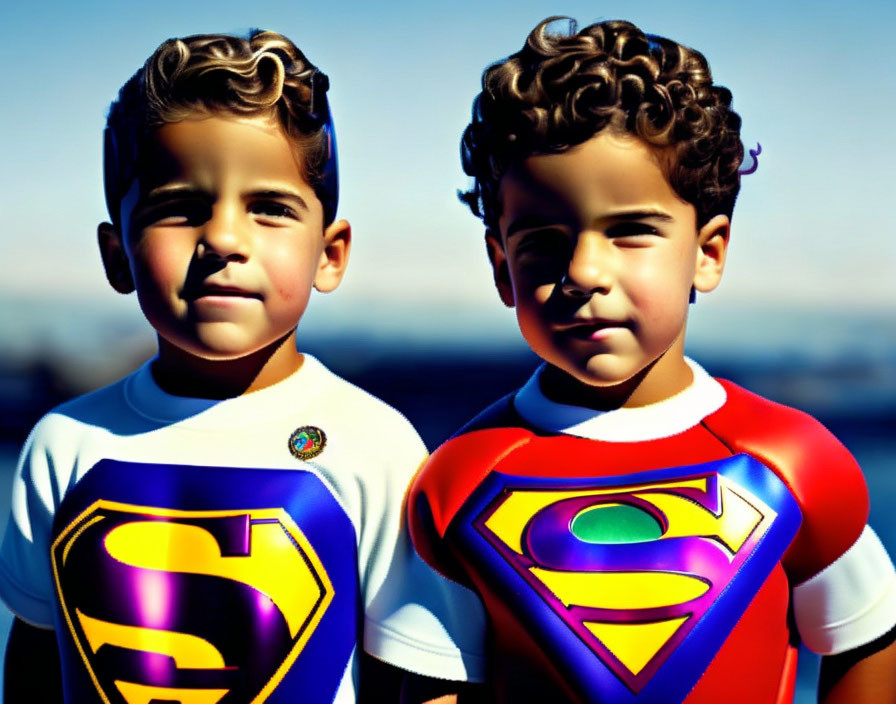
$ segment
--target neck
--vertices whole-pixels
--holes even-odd
[[[301,367],[304,358],[295,347],[294,330],[271,345],[248,355],[234,359],[212,360],[193,355],[159,337],[159,353],[151,368],[154,381],[167,393],[179,396],[213,399],[224,399],[238,396],[270,386],[288,377]]]
[[[601,411],[645,406],[665,400],[681,392],[693,382],[693,373],[683,357],[683,335],[662,355],[633,376],[618,384],[606,385],[591,385],[550,364],[541,376],[541,389],[545,396],[555,402],[595,409]]]

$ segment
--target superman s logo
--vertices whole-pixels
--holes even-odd
[[[575,666],[584,698],[605,701],[652,701],[660,680],[676,679],[683,693],[689,691],[791,540],[799,523],[799,510],[776,476],[750,457],[737,456],[729,460],[626,477],[597,478],[593,480],[519,477],[493,473],[481,488],[465,534],[494,578],[529,620],[528,628],[545,651],[584,643],[591,656]],[[570,662],[568,654],[555,652],[551,660]],[[678,652],[677,664],[659,671]],[[555,624],[558,619],[566,625],[566,637]],[[688,639],[699,623],[700,633]],[[662,685],[668,697],[668,681]]]
[[[334,589],[314,549],[287,513],[280,508],[218,511],[183,511],[145,507],[99,500],[62,530],[52,549],[53,570],[64,617],[101,699],[109,704],[148,704],[159,701],[198,704],[265,701],[295,661],[333,598]]]

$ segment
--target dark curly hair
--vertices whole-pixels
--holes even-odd
[[[739,115],[731,109],[731,91],[713,84],[709,65],[702,54],[668,39],[644,33],[627,21],[605,21],[578,30],[571,18],[567,35],[550,31],[550,26],[562,17],[550,17],[537,25],[520,51],[486,69],[482,79],[482,92],[474,99],[472,120],[463,133],[461,148],[464,171],[475,179],[472,189],[459,196],[495,232],[500,211],[498,185],[511,164],[534,154],[558,153],[583,142],[605,129],[633,134],[655,148],[668,181],[680,197],[696,207],[698,227],[718,213],[731,216],[740,184],[738,170],[743,158]]]
[[[324,191],[335,188],[335,183],[325,183],[325,173],[334,151],[333,136],[329,132],[329,110],[326,98],[328,80],[289,39],[275,32],[254,30],[245,38],[223,34],[195,35],[164,41],[121,89],[108,114],[104,145],[104,177],[106,201],[112,223],[119,224],[121,200],[138,172],[146,137],[155,129],[165,124],[215,114],[246,116],[269,114],[275,116],[294,145],[308,183],[314,187],[324,206],[326,222],[335,217],[335,194]]]

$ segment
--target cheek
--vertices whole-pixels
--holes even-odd
[[[686,270],[645,264],[636,271],[631,271],[627,293],[643,324],[645,330],[664,336],[668,335],[670,330],[676,331],[684,324],[689,306],[689,295],[692,277],[688,277]]]
[[[541,304],[545,302],[550,296],[555,283],[563,273],[555,275],[551,271],[552,267],[547,262],[534,262],[523,260],[511,259],[509,268],[510,280],[515,299],[535,302]]]
[[[264,265],[269,283],[276,292],[282,302],[289,304],[306,302],[310,295],[310,290],[313,278],[313,269],[314,254],[310,248],[303,248],[286,243],[281,246],[273,248],[266,253]]]
[[[554,290],[554,284],[539,284],[529,281],[514,287],[514,307],[519,326],[525,338],[529,341],[531,346],[534,342],[534,338],[540,338],[547,334],[547,327],[551,318],[549,300]]]
[[[676,256],[658,257],[647,257],[629,262],[625,274],[630,294],[632,298],[652,306],[672,303],[683,297],[687,298],[694,277],[695,263],[683,252],[672,252]]]
[[[535,287],[533,294],[534,302],[541,306],[545,305],[553,294],[555,283],[547,283]]]
[[[178,288],[183,285],[194,251],[190,248],[179,247],[170,242],[163,246],[151,246],[144,244],[135,251],[132,259],[137,280],[145,285],[150,285],[156,288],[163,289]]]
[[[515,308],[518,324],[521,332],[531,348],[538,354],[542,354],[546,347],[550,347],[551,334],[550,329],[551,316],[547,302],[553,292],[554,284],[535,287],[525,291],[515,299]]]

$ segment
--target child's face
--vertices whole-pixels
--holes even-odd
[[[489,237],[489,248],[499,292],[505,304],[515,306],[522,334],[534,351],[574,383],[598,391],[642,378],[655,382],[651,393],[641,393],[640,402],[653,402],[690,384],[690,374],[683,360],[683,339],[691,289],[710,291],[720,279],[728,233],[728,218],[719,215],[697,231],[695,209],[673,191],[649,148],[640,139],[603,132],[564,153],[532,156],[512,167],[502,179],[499,195],[501,200],[500,237]]]
[[[293,332],[307,305],[312,284],[325,292],[338,286],[346,263],[350,232],[344,220],[323,228],[322,206],[297,163],[293,147],[276,121],[267,116],[235,117],[220,115],[168,124],[156,130],[146,148],[147,163],[122,201],[120,251],[116,252],[115,238],[100,238],[108,275],[118,291],[136,287],[141,308],[163,342],[204,360],[235,360],[273,345],[280,345]]]

